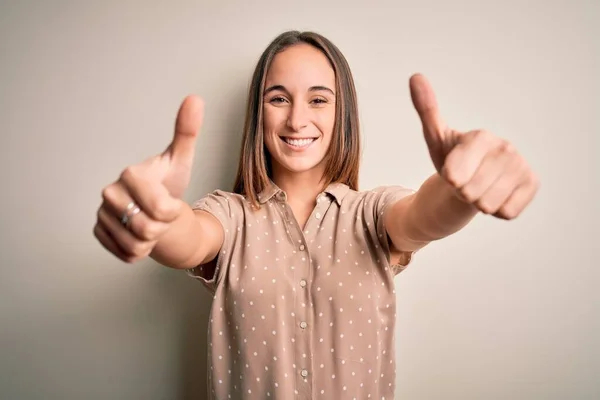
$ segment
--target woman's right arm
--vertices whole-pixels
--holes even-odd
[[[217,255],[223,243],[224,233],[222,225],[216,218],[206,211],[194,210],[188,205],[181,198],[190,181],[195,149],[195,141],[203,119],[203,101],[195,96],[188,96],[182,103],[177,116],[173,140],[164,152],[148,159],[141,163],[125,168],[118,180],[105,187],[102,193],[103,201],[98,211],[97,222],[94,228],[94,234],[104,247],[120,259],[130,263],[149,256],[165,266],[182,269],[192,268],[212,261]]]
[[[206,264],[215,259],[223,243],[224,233],[220,222],[208,212],[199,210],[193,210],[189,205],[184,204],[180,215],[171,225],[165,234],[161,237],[149,256],[161,264],[172,268],[183,269],[193,268],[199,265]]]

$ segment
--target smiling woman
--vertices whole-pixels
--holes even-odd
[[[262,54],[252,78],[237,177],[234,192],[216,190],[190,206],[180,199],[189,183],[197,135],[203,120],[203,102],[196,96],[186,97],[178,113],[173,141],[163,153],[126,169],[116,182],[106,187],[94,234],[105,247],[123,261],[133,262],[149,255],[166,266],[185,270],[213,293],[209,327],[209,399],[328,399],[351,398],[393,399],[395,391],[395,276],[409,264],[415,251],[462,228],[480,211],[507,219],[515,218],[529,203],[537,190],[537,180],[513,146],[485,131],[458,132],[447,127],[440,116],[433,91],[423,76],[415,75],[410,79],[411,94],[436,171],[417,192],[400,186],[387,186],[365,191],[358,191],[359,156],[360,152],[357,102],[352,75],[343,54],[328,40],[319,34],[291,31],[278,36]]]
[[[360,147],[360,138],[357,101],[353,77],[346,59],[337,47],[326,38],[313,32],[290,31],[279,35],[265,50],[259,60],[253,76],[249,94],[242,149],[234,191],[246,195],[251,202],[257,205],[257,196],[269,183],[273,176],[273,168],[279,168],[281,173],[312,170],[311,174],[320,178],[324,187],[332,182],[341,182],[358,191]],[[294,141],[294,139],[316,139],[314,143]],[[287,142],[289,146],[283,146],[277,138]],[[305,146],[310,146],[307,152],[299,151]]]
[[[286,172],[297,173],[309,171],[320,178],[324,176],[325,156],[331,141],[335,119],[335,93],[327,87],[335,87],[335,74],[326,57],[319,51],[309,45],[297,45],[280,53],[275,57],[267,75],[263,109],[264,115],[264,140],[272,162],[273,176],[283,177]]]

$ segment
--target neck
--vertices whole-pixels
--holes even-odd
[[[315,171],[308,171],[301,173],[296,173],[288,171],[273,170],[273,182],[281,189],[286,192],[288,202],[300,205],[314,206],[317,197],[324,189],[322,178],[322,174]]]

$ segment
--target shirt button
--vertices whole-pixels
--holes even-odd
[[[306,280],[302,279],[300,282],[300,286],[303,287],[305,287],[307,284]]]
[[[301,374],[303,377],[307,377],[308,375],[308,371],[305,369],[304,368],[301,372]]]
[[[299,249],[301,250],[299,251],[304,251],[305,247],[304,245],[300,245]]]
[[[304,321],[303,320],[300,324],[300,326],[302,329],[306,329],[307,325],[308,324]]]
[[[321,214],[320,213],[316,213],[315,217],[317,218],[315,219],[320,219],[321,218]]]

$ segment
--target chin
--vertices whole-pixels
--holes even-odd
[[[297,173],[302,173],[310,171],[316,169],[319,164],[319,162],[315,160],[283,160],[277,163],[286,170],[290,172]]]
[[[296,174],[305,173],[311,171],[315,171],[322,169],[322,160],[314,157],[288,157],[285,156],[281,157],[272,157],[273,166],[278,169]]]

